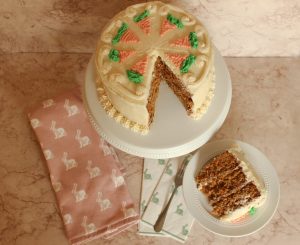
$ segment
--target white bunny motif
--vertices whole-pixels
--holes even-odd
[[[49,160],[54,158],[54,156],[51,150],[49,149],[45,149],[43,152],[46,160]]]
[[[59,192],[62,188],[62,186],[61,182],[57,181],[54,180],[54,176],[52,175],[50,175],[50,177],[52,184],[53,188],[55,192]]]
[[[83,219],[83,223],[82,221],[81,225],[85,230],[85,234],[89,234],[92,233],[96,231],[96,227],[94,223],[87,224],[87,216],[84,216]]]
[[[77,202],[80,202],[87,198],[87,194],[86,194],[85,190],[81,190],[77,191],[77,185],[75,182],[73,185],[72,193],[75,198],[76,203]]]
[[[112,155],[116,162],[120,162],[119,161],[118,157],[113,147],[109,145],[106,141],[101,138],[100,139],[100,143],[99,147],[102,149],[104,156],[111,155]]]
[[[55,139],[61,138],[65,136],[66,136],[66,131],[62,128],[56,128],[56,121],[52,121],[51,124],[50,130],[54,133],[55,137]]]
[[[102,192],[98,192],[98,196],[96,200],[96,201],[99,205],[100,206],[100,210],[103,211],[111,207],[111,203],[109,199],[105,198],[106,199],[103,199],[103,195]]]
[[[68,213],[63,216],[64,223],[65,225],[73,223],[73,219],[71,215],[71,214]]]
[[[53,106],[55,104],[53,99],[49,99],[44,101],[43,102],[43,108],[47,108]]]
[[[63,152],[63,156],[61,160],[62,160],[62,161],[66,167],[66,171],[67,171],[78,166],[78,164],[75,159],[68,159],[68,154],[67,152]]]
[[[79,143],[80,144],[80,148],[82,148],[90,144],[91,142],[88,136],[84,136],[82,137],[80,136],[81,132],[81,130],[77,129],[76,135],[75,138]]]
[[[92,161],[89,160],[87,164],[88,164],[86,168],[88,170],[90,177],[90,179],[94,178],[100,175],[100,168],[96,166],[94,167],[92,167]]]
[[[33,128],[37,128],[37,127],[41,126],[41,124],[39,120],[35,118],[31,119],[30,121]]]
[[[134,209],[132,208],[126,208],[126,201],[123,201],[122,204],[122,211],[125,219],[126,218],[131,217],[136,215],[136,213]]]
[[[66,110],[68,114],[68,117],[70,117],[79,113],[79,110],[77,106],[75,105],[70,105],[70,103],[69,99],[66,99],[65,102],[64,107]]]
[[[116,169],[112,169],[112,173],[111,177],[114,183],[115,187],[116,188],[120,186],[124,185],[125,181],[122,175],[118,176],[116,174]]]
[[[109,146],[106,141],[101,138],[100,139],[100,148],[102,149],[104,156],[106,156],[112,154],[111,151],[110,147]]]

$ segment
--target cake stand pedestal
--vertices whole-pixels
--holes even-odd
[[[93,125],[100,135],[113,146],[123,151],[136,156],[156,159],[171,158],[186,154],[198,148],[207,142],[216,132],[222,125],[228,113],[230,107],[232,92],[231,79],[226,65],[220,53],[215,49],[215,55],[214,60],[215,64],[216,80],[215,94],[211,104],[206,112],[200,120],[194,120],[187,116],[187,113],[179,100],[165,82],[161,83],[159,94],[156,104],[156,108],[154,120],[147,135],[141,135],[123,127],[112,118],[108,116],[98,100],[95,81],[96,73],[94,63],[94,55],[91,59],[86,70],[85,83],[83,87],[83,97],[86,110]]]

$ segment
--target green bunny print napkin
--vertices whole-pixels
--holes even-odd
[[[165,206],[168,201],[175,186],[174,181],[175,176],[185,157],[179,157],[168,160],[159,181],[154,190],[142,216],[142,222],[153,230],[153,226],[155,223],[159,215]],[[187,238],[192,225],[195,219],[189,213],[185,204],[182,192],[182,186],[177,189],[168,211],[162,232],[167,235],[181,242],[185,242]],[[145,158],[145,162],[147,161]]]
[[[169,160],[159,159],[160,160],[154,159],[144,159],[143,175],[142,182],[142,187],[140,203],[140,216],[142,216],[143,215],[146,208],[149,203],[155,189],[166,167]],[[154,231],[153,227],[147,225],[140,221],[138,227],[138,233],[142,235],[153,236],[167,236],[162,232],[158,233]]]

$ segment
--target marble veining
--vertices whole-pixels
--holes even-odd
[[[0,244],[6,245],[49,244],[68,244],[64,234],[63,225],[57,209],[54,193],[51,187],[46,164],[37,141],[27,119],[25,111],[29,107],[74,86],[83,80],[85,69],[91,54],[1,54],[0,59],[0,216]],[[299,84],[300,70],[300,58],[226,58],[233,82],[233,94],[232,105],[228,116],[223,126],[215,135],[214,139],[232,138],[242,140],[254,145],[265,153],[274,165],[278,173],[281,186],[281,198],[278,210],[269,224],[260,231],[252,235],[242,238],[224,238],[213,234],[203,229],[200,224],[195,223],[186,244],[270,244],[274,245],[289,244],[298,244],[300,237],[300,166],[298,154],[298,147],[300,143],[300,88]],[[142,159],[117,151],[127,167],[126,181],[137,205],[139,201],[140,185],[142,169]],[[143,237],[136,234],[136,226],[120,234],[110,241],[97,240],[88,244],[163,244],[180,244],[168,238]]]
[[[0,11],[0,53],[21,52],[64,52],[89,53],[94,51],[101,30],[108,20],[121,10],[132,4],[145,1],[135,0],[92,0],[88,1],[80,0],[51,0],[47,1],[31,0],[14,0],[10,1],[2,1]],[[223,56],[252,56],[256,57],[273,56],[300,56],[300,0],[243,0],[239,1],[233,0],[222,1],[210,0],[162,0],[185,8],[199,18],[206,26],[215,44]]]

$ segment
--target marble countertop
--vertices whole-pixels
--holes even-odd
[[[0,18],[0,53],[19,52],[74,52],[78,53],[93,52],[101,29],[115,14],[126,7],[135,3],[149,1],[149,0],[51,0],[44,1],[36,0],[13,0],[11,1],[1,1]],[[223,56],[300,56],[300,0],[244,0],[240,1],[234,0],[219,1],[215,0],[161,0],[161,1],[177,5],[187,10],[201,20],[208,30],[215,44]]]
[[[46,166],[38,143],[26,117],[26,108],[73,87],[82,81],[85,69],[91,54],[79,54],[22,53],[18,54],[0,54],[0,245],[68,244],[64,234],[63,225],[57,209],[54,194],[51,187]],[[299,244],[300,236],[300,162],[297,151],[300,144],[300,58],[225,58],[232,76],[233,88],[232,105],[228,116],[223,126],[216,134],[213,139],[233,138],[248,142],[264,152],[274,165],[280,178],[281,190],[281,198],[278,210],[269,224],[257,233],[243,238],[226,238],[215,235],[201,228],[200,224],[195,223],[186,244],[270,244],[274,245],[289,244]],[[135,226],[127,231],[120,234],[110,241],[96,240],[88,244],[163,244],[180,244],[168,238],[159,238],[139,236],[136,232],[137,227]],[[138,206],[142,169],[142,159],[120,152],[127,167],[127,179],[130,190]]]

